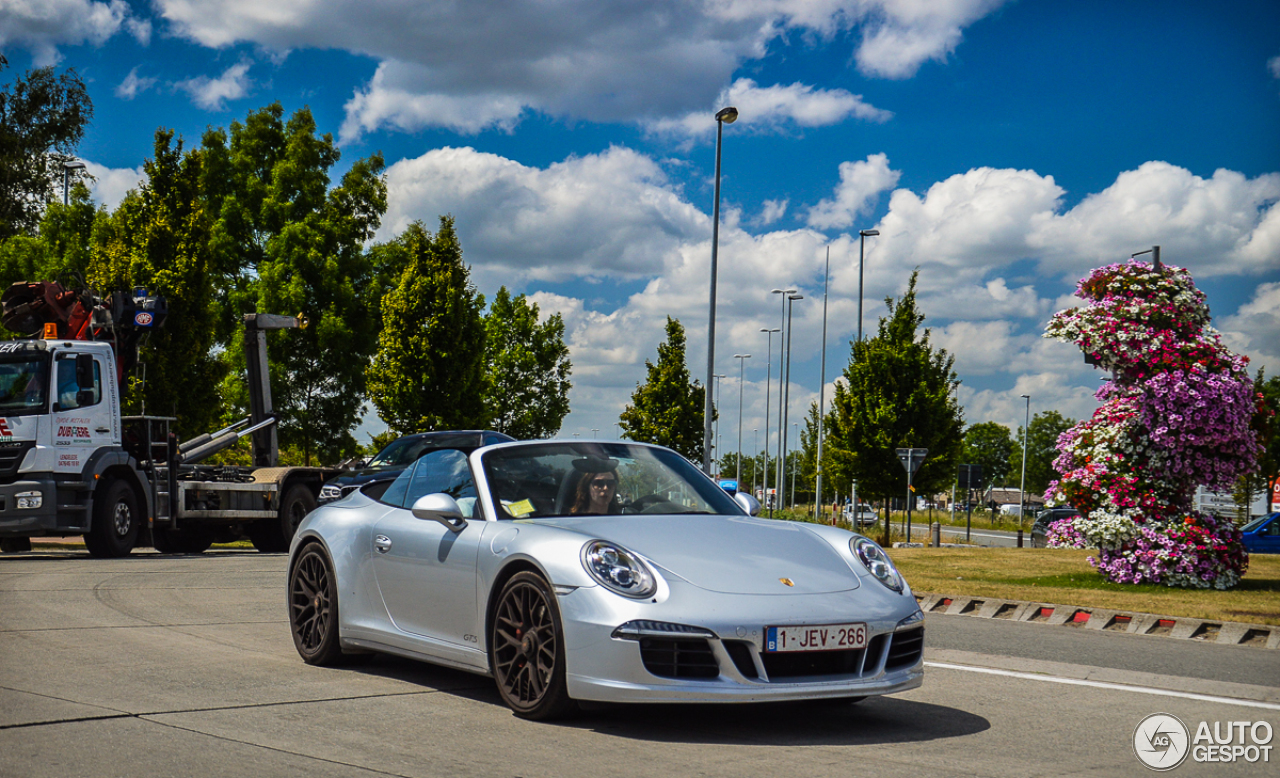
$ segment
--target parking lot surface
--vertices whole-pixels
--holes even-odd
[[[217,551],[189,558],[140,553],[120,560],[95,560],[82,553],[49,551],[0,557],[0,775],[28,778],[82,776],[636,776],[1127,776],[1147,774],[1133,754],[1132,733],[1144,716],[1167,712],[1187,722],[1265,720],[1280,731],[1280,691],[1247,671],[1219,681],[1214,672],[1182,675],[1177,661],[1154,667],[1140,653],[1174,642],[1131,640],[1144,673],[1118,662],[1089,663],[1088,637],[1073,631],[1067,648],[1054,653],[1048,628],[1000,623],[991,634],[983,620],[929,616],[926,626],[947,643],[931,642],[925,686],[911,692],[856,705],[636,706],[591,710],[572,722],[539,725],[513,717],[487,678],[381,656],[343,669],[314,668],[301,663],[291,643],[285,612],[285,556]],[[1277,755],[1267,763],[1183,764],[1174,775],[1275,775]],[[1223,647],[1203,661],[1265,666],[1275,653]],[[1039,649],[1002,652],[1001,644],[1018,640]]]

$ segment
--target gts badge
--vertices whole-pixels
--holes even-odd
[[[474,635],[468,634],[463,636],[464,641],[471,643],[478,643],[478,637]]]

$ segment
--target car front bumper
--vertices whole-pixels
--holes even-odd
[[[717,594],[678,582],[663,603],[627,601],[598,587],[583,588],[557,597],[564,622],[568,692],[576,700],[605,702],[752,702],[825,699],[890,694],[919,687],[923,680],[923,621],[899,627],[900,622],[918,610],[913,596],[871,590],[876,584],[865,581],[859,589],[827,594],[764,596]],[[868,643],[861,655],[851,654],[845,667],[797,671],[793,665],[785,674],[778,669],[777,656],[763,653],[766,626],[839,624],[867,623]],[[618,626],[636,619],[703,629],[697,634],[636,639],[613,636]],[[655,674],[653,656],[668,658],[689,648],[693,665],[701,665],[700,677],[689,677],[665,663]],[[676,602],[694,603],[697,607],[681,606]],[[904,652],[908,643],[915,648]]]

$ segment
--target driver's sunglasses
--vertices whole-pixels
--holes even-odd
[[[612,488],[616,487],[617,481],[614,479],[608,478],[610,479],[593,479],[591,482],[591,486],[598,488]]]

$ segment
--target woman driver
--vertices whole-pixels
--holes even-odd
[[[618,491],[618,474],[613,470],[602,472],[587,472],[582,475],[576,489],[574,503],[569,513],[576,515],[595,515],[617,513],[620,507],[615,498]]]

